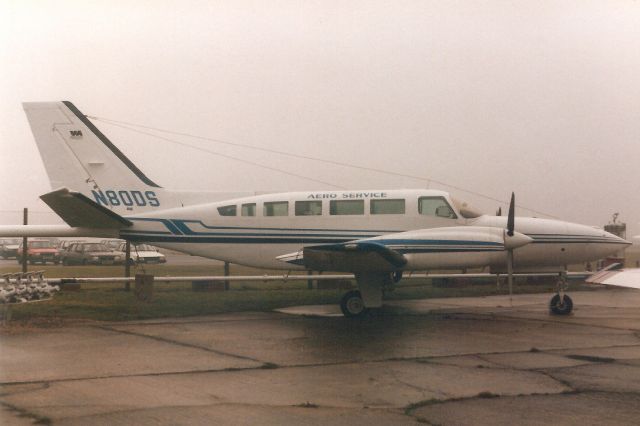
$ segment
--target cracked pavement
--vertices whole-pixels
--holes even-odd
[[[640,292],[602,289],[590,292],[573,292],[575,311],[570,317],[551,317],[546,310],[550,295],[514,295],[512,307],[507,297],[436,299],[391,302],[380,312],[366,319],[350,320],[337,316],[335,306],[296,307],[269,313],[242,313],[190,318],[92,324],[0,334],[0,423],[4,425],[41,424],[81,425],[142,424],[366,424],[370,425],[405,424],[457,425],[474,424],[636,424],[640,414]]]

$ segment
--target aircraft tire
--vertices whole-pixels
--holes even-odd
[[[550,313],[557,315],[567,315],[572,312],[573,304],[572,299],[568,295],[564,295],[562,303],[560,297],[561,295],[557,294],[552,297],[550,304]]]
[[[360,291],[356,290],[351,290],[344,295],[341,300],[340,305],[343,315],[350,318],[363,316],[367,311],[367,309],[364,305],[361,295]]]

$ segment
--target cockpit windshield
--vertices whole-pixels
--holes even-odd
[[[419,214],[451,219],[456,219],[457,216],[444,197],[440,196],[426,196],[421,198],[420,196],[418,206]]]
[[[483,215],[483,213],[477,210],[466,202],[455,198],[451,199],[461,216],[467,219],[477,218]]]

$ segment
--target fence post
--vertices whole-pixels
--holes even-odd
[[[146,274],[136,274],[135,279],[135,288],[134,292],[137,299],[144,302],[150,303],[153,297],[154,275]]]
[[[312,290],[313,288],[313,280],[310,278],[308,278],[307,282],[307,286],[309,290]],[[313,276],[313,271],[309,270],[308,269],[307,274],[309,277]]]
[[[28,252],[28,241],[27,237],[23,237],[22,248],[23,246],[22,255],[22,272],[25,273],[27,272]],[[23,211],[23,225],[28,225],[28,208],[24,208]]]
[[[130,242],[126,240],[125,249],[125,277],[130,277],[130,258],[131,260]],[[130,291],[130,281],[125,282],[125,291]]]
[[[227,277],[230,275],[230,267],[229,262],[224,261],[224,276]],[[224,283],[224,290],[227,291],[230,289],[230,284],[229,280],[225,280]]]

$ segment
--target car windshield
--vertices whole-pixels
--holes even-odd
[[[21,240],[17,239],[3,239],[1,243],[4,245],[19,245],[21,242]]]
[[[87,252],[95,252],[110,251],[107,247],[102,244],[96,243],[93,243],[89,244],[85,244],[84,247],[84,251]]]
[[[135,246],[137,251],[155,251],[157,250],[153,247],[149,245],[145,244],[140,244]]]
[[[34,248],[51,248],[53,247],[50,241],[33,241],[29,243],[29,247]]]
[[[103,241],[102,243],[106,246],[110,248],[117,248],[123,242],[120,240],[111,240],[107,241]]]

